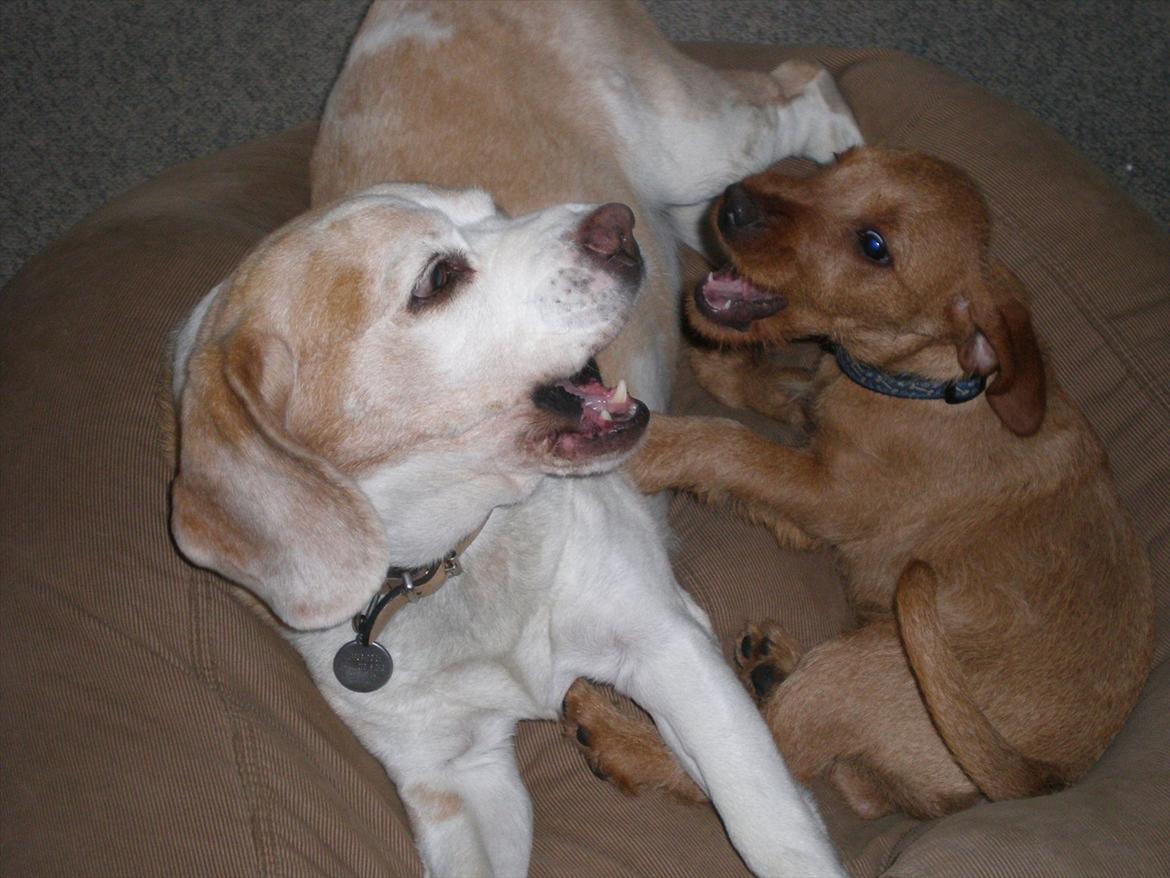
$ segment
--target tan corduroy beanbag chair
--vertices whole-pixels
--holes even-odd
[[[163,352],[169,330],[263,235],[305,208],[313,129],[308,127],[171,170],[94,214],[25,268],[0,298],[0,612],[2,667],[0,874],[7,875],[418,875],[420,871],[403,809],[382,770],[328,708],[295,653],[218,579],[181,561],[167,534],[167,488],[172,469],[162,428]],[[1140,705],[1100,762],[1077,786],[1044,798],[983,805],[929,824],[897,814],[869,824],[856,819],[825,789],[821,803],[845,860],[856,875],[1165,875],[1170,873],[1170,405],[1170,242],[1164,232],[1052,133],[1017,109],[926,63],[885,51],[804,51],[695,47],[694,54],[717,65],[768,69],[794,53],[830,64],[870,141],[930,151],[969,170],[984,188],[996,220],[996,250],[1031,288],[1038,327],[1064,386],[1084,409],[1106,444],[1125,503],[1151,553],[1158,600],[1157,663]],[[534,875],[732,875],[745,873],[712,810],[650,795],[630,799],[595,779],[553,723],[527,723],[517,738],[520,762],[535,803]],[[705,605],[726,640],[748,619],[774,615],[809,645],[850,625],[849,612],[827,555],[782,553],[766,532],[680,498],[674,502],[679,575]],[[714,413],[718,408],[682,376],[679,409]]]

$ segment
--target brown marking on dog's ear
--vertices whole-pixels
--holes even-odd
[[[251,419],[275,434],[278,427],[270,421],[274,418],[283,418],[296,376],[296,362],[291,350],[282,340],[273,336],[242,332],[231,340],[223,366],[224,379]]]
[[[286,429],[285,414],[295,389],[296,360],[281,338],[241,331],[219,343],[212,343],[194,355],[181,401],[180,467],[172,489],[172,529],[178,546],[188,558],[250,588],[285,624],[302,629],[328,627],[349,618],[377,587],[387,569],[389,552],[382,523],[360,488],[328,462],[295,439]]]
[[[1043,359],[1032,326],[1029,313],[1022,300],[1022,288],[1018,280],[1006,267],[995,265],[984,269],[969,285],[965,295],[954,304],[953,313],[961,328],[957,349],[960,364],[967,372],[983,375],[997,373],[986,391],[988,402],[1001,421],[1018,436],[1030,436],[1040,428],[1046,409],[1046,383]]]

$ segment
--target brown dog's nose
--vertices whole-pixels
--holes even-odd
[[[717,223],[721,232],[725,234],[736,231],[760,226],[762,222],[761,212],[740,183],[734,183],[725,190],[718,214]]]
[[[628,279],[640,277],[642,265],[640,250],[633,233],[635,220],[632,210],[623,203],[610,203],[597,208],[584,219],[578,229],[576,238],[579,245],[605,268],[618,275]]]

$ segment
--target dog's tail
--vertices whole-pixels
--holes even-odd
[[[1064,785],[1054,767],[1020,754],[1003,738],[973,701],[963,671],[946,641],[937,610],[937,579],[933,570],[923,562],[913,561],[902,573],[896,591],[895,607],[902,643],[930,714],[946,745],[960,766],[985,796],[991,800],[1018,798],[1054,791]]]

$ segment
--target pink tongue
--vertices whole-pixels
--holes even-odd
[[[612,395],[612,390],[599,381],[592,380],[584,384],[573,384],[566,382],[570,391],[582,396],[603,396],[607,397]]]
[[[593,402],[606,402],[612,397],[614,391],[598,381],[591,381],[586,384],[579,385],[567,380],[558,382],[558,386],[564,390],[584,400],[586,404]]]

